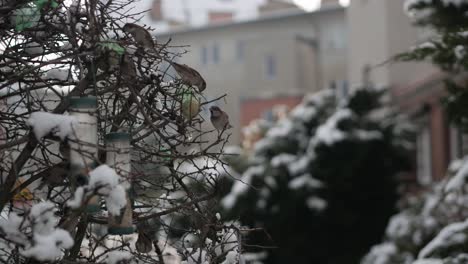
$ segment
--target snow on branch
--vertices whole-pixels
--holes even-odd
[[[107,254],[107,264],[118,264],[124,261],[130,261],[133,257],[131,253],[127,251],[112,251]]]
[[[115,171],[107,165],[100,165],[89,173],[90,179],[88,184],[80,187],[75,191],[73,199],[69,200],[66,205],[73,209],[77,209],[82,206],[83,202],[92,195],[96,193],[105,197],[106,205],[108,210],[111,214],[116,216],[120,215],[120,210],[126,206],[126,190],[120,183],[120,177]]]
[[[463,222],[453,223],[443,228],[436,237],[423,248],[420,252],[418,256],[419,259],[423,259],[431,256],[439,251],[458,245],[462,245],[466,243],[468,239],[467,232],[468,234],[468,219]]]
[[[55,135],[59,137],[63,140],[72,133],[72,125],[76,123],[77,121],[75,117],[56,114],[49,113],[45,112],[34,112],[26,122],[26,124],[32,127],[35,135],[38,140],[40,140],[49,133],[53,133]]]
[[[74,243],[73,239],[68,232],[60,228],[56,228],[59,219],[55,216],[55,205],[49,202],[42,202],[33,206],[28,214],[24,217],[19,217],[16,213],[11,213],[8,219],[0,222],[0,230],[6,235],[9,240],[23,248],[19,253],[25,257],[32,258],[41,261],[55,261],[63,257],[63,251],[72,247]]]
[[[458,171],[448,182],[445,187],[445,192],[453,192],[460,191],[463,189],[465,182],[466,184],[466,179],[468,176],[468,162],[464,162],[458,170]]]

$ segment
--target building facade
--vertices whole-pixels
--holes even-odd
[[[164,42],[171,38],[171,46],[188,46],[177,50],[187,52],[179,61],[195,68],[204,76],[207,82],[206,94],[209,100],[227,94],[226,101],[218,105],[229,113],[231,122],[234,126],[231,144],[240,143],[240,132],[246,121],[261,116],[251,116],[246,119],[241,117],[243,102],[251,104],[254,99],[281,102],[280,97],[289,101],[335,83],[345,83],[347,72],[346,61],[347,41],[345,9],[337,5],[325,8],[315,12],[307,13],[301,10],[289,9],[282,12],[275,12],[250,21],[221,23],[200,28],[185,29],[157,35],[158,41]],[[256,112],[262,112],[261,108]]]

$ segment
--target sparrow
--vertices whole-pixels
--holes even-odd
[[[59,145],[59,151],[62,157],[65,161],[69,161],[70,159],[70,146],[68,142],[68,139],[64,140],[66,141],[61,141]]]
[[[209,110],[210,110],[211,115],[210,119],[214,127],[219,131],[232,128],[232,127],[229,122],[229,118],[228,114],[221,110],[219,107],[215,106],[211,106]]]
[[[68,162],[64,161],[62,162],[57,164],[39,173],[38,177],[42,178],[40,185],[38,187],[39,190],[42,190],[44,186],[49,186],[47,187],[52,188],[65,185],[65,180],[67,179],[69,171],[68,164]]]
[[[133,60],[128,54],[124,54],[121,59],[120,66],[120,71],[122,78],[123,78],[128,81],[131,81],[136,79],[137,75],[137,73],[134,61]]]
[[[191,86],[196,86],[199,90],[201,93],[206,87],[206,83],[204,79],[199,72],[192,68],[184,64],[179,64],[175,62],[171,62],[171,64],[176,71],[179,75],[182,80],[182,83]]]
[[[120,56],[117,52],[103,48],[99,48],[99,55],[97,58],[96,64],[98,68],[106,72],[112,72],[116,70],[119,66],[120,62]]]
[[[141,230],[139,230],[138,233],[138,238],[136,242],[135,243],[135,247],[138,252],[143,253],[147,253],[151,251],[152,249],[152,243],[151,239],[148,234]]]
[[[153,49],[154,49],[155,44],[151,35],[146,29],[142,27],[132,23],[126,23],[123,28],[123,31],[129,33],[133,38],[138,45],[144,48]]]

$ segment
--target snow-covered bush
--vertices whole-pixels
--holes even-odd
[[[462,263],[467,260],[468,226],[468,208],[466,204],[468,197],[466,186],[468,157],[461,160],[454,161],[449,169],[447,180],[437,184],[431,189],[419,195],[408,198],[408,207],[392,217],[386,231],[385,240],[382,244],[374,246],[361,263],[365,264],[378,263],[387,264],[394,263],[395,258],[404,259],[406,263]],[[374,261],[380,258],[380,262]]]
[[[380,239],[389,218],[395,211],[397,192],[396,174],[409,167],[407,149],[412,131],[403,118],[396,115],[393,110],[385,106],[385,92],[368,89],[356,91],[347,100],[337,102],[333,89],[327,89],[316,94],[307,96],[302,103],[292,110],[289,117],[280,120],[265,132],[265,136],[254,144],[254,151],[237,157],[226,156],[234,168],[245,168],[233,182],[230,191],[220,200],[228,218],[241,220],[241,224],[265,229],[249,236],[250,245],[279,247],[268,251],[268,257],[264,263],[352,263],[358,261],[371,245]],[[243,247],[252,252],[261,252],[257,247]],[[249,165],[237,166],[238,162]]]

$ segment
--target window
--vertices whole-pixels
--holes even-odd
[[[419,183],[423,185],[427,185],[432,182],[431,167],[432,162],[431,161],[431,136],[429,127],[426,124],[419,132],[417,136],[416,156],[417,162],[417,178]]]
[[[237,61],[243,61],[245,56],[245,41],[238,41],[236,44],[236,57]]]
[[[220,49],[218,44],[216,42],[213,46],[212,53],[213,51],[213,63],[218,64],[220,60]]]
[[[277,70],[276,59],[273,55],[270,54],[265,57],[265,73],[266,79],[275,79],[277,74]]]
[[[461,130],[455,126],[451,126],[450,129],[450,142],[451,158],[452,160],[457,159],[463,158],[468,152],[468,138],[466,134]]]
[[[207,65],[208,63],[208,50],[206,46],[202,46],[201,51],[201,64],[203,65]]]
[[[339,102],[346,100],[348,97],[348,86],[347,81],[331,81],[329,86],[333,88],[334,88],[335,93],[335,97],[338,103]]]
[[[345,34],[344,29],[339,26],[335,26],[328,29],[327,30],[327,48],[330,49],[344,49],[345,45],[346,45],[345,41]]]
[[[274,114],[272,110],[273,109],[269,109],[269,110],[264,111],[262,115],[264,120],[272,122],[274,121]]]

